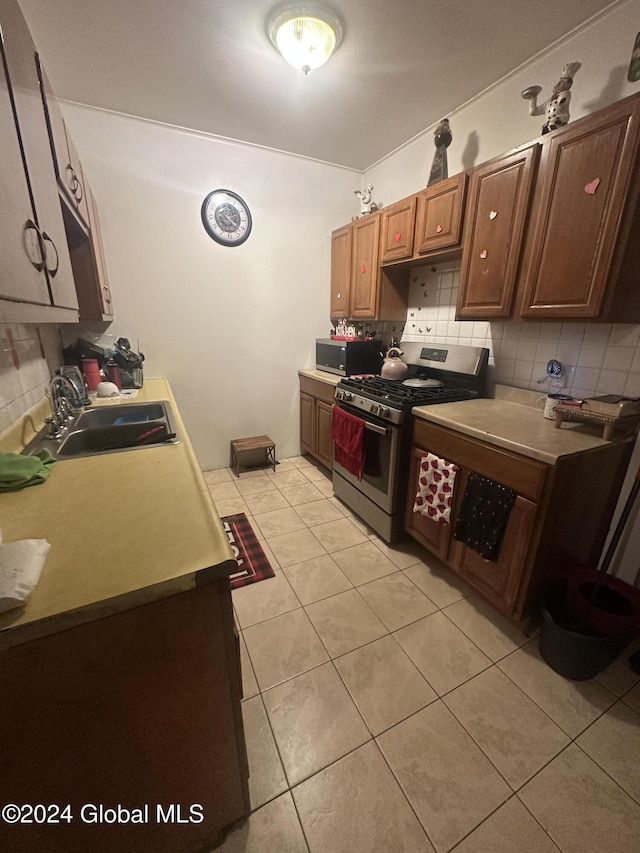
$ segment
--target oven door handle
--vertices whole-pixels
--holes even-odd
[[[387,436],[387,429],[379,426],[375,424],[369,422],[365,422],[365,429],[373,432],[377,434]]]

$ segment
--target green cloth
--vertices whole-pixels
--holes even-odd
[[[0,451],[0,492],[20,490],[25,487],[43,483],[49,476],[53,466],[57,462],[49,450],[45,448],[32,455],[25,455],[8,452]]]

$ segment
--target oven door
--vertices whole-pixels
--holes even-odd
[[[361,411],[342,404],[336,404],[365,421],[365,460],[362,480],[359,479],[334,460],[332,469],[389,515],[396,511],[396,481],[398,476],[401,429],[397,426],[383,421]]]

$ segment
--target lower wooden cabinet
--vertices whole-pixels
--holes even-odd
[[[68,804],[72,821],[36,821],[31,825],[0,823],[0,849],[36,853],[107,853],[120,849],[133,853],[170,853],[177,850],[206,851],[221,843],[227,826],[249,814],[248,766],[241,707],[241,677],[229,579],[224,577],[176,594],[1,651],[0,656],[0,690],[12,700],[3,702],[0,794],[3,802]],[[119,804],[128,809],[149,807],[149,819],[134,825],[124,821],[92,821],[93,807],[117,808]],[[158,815],[157,804],[174,817],[168,820]],[[189,820],[193,803],[200,806]]]
[[[541,590],[546,581],[565,572],[597,566],[633,447],[633,436],[589,451],[559,458],[554,466],[503,449],[420,419],[415,420],[405,520],[405,528],[410,535],[443,561],[470,586],[504,614],[523,627],[539,612]],[[497,561],[486,560],[473,549],[453,538],[453,526],[459,513],[468,477],[474,471],[516,491],[517,495],[506,525]],[[425,452],[430,452],[459,466],[454,488],[450,524],[437,522],[413,510],[421,459]]]
[[[331,422],[334,392],[334,385],[300,376],[300,438],[301,452],[309,454],[326,466],[331,469],[333,460],[333,441],[331,437]]]

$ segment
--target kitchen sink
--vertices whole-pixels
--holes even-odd
[[[25,455],[31,455],[45,448],[49,450],[56,459],[70,459],[124,451],[139,450],[152,446],[177,444],[180,440],[171,406],[168,401],[160,402],[103,406],[82,413],[65,429],[60,439],[49,439],[49,427],[45,427],[21,452]]]
[[[167,402],[150,402],[105,406],[101,406],[82,412],[75,423],[74,429],[83,429],[87,427],[98,427],[158,420],[168,420],[168,409],[171,405]]]

